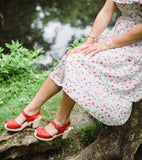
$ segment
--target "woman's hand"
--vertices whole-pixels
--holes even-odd
[[[82,52],[83,50],[88,48],[89,45],[85,43],[72,49],[68,51],[66,55],[67,57],[73,54]]]
[[[71,55],[77,53],[81,53],[85,55],[83,56],[88,56],[86,55],[90,54],[92,55],[90,57],[94,56],[98,53],[102,51],[108,50],[109,49],[106,43],[104,42],[98,42],[100,43],[85,44],[85,43],[68,51],[66,55],[67,57]]]
[[[82,54],[84,54],[84,56],[88,56],[86,55],[91,54],[90,58],[91,57],[94,56],[98,53],[102,51],[108,50],[109,49],[106,43],[104,42],[101,42],[97,43],[90,44],[85,48],[83,49]]]

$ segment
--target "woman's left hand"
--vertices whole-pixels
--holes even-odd
[[[83,53],[85,57],[86,56],[91,53],[91,56],[90,57],[94,56],[98,53],[102,51],[108,50],[108,47],[105,42],[98,42],[100,43],[95,43],[88,45],[88,47],[82,51],[82,55]]]

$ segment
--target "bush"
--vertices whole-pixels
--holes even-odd
[[[12,44],[10,44],[6,43],[6,47],[10,50],[10,53],[6,54],[3,53],[4,49],[0,47],[0,81],[6,80],[12,76],[22,74],[26,72],[30,72],[28,73],[35,71],[33,67],[33,65],[37,60],[38,56],[39,58],[39,53],[41,53],[43,52],[43,48],[39,49],[34,48],[34,50],[28,50],[28,49],[23,47],[22,44],[20,44],[17,40],[16,42],[12,41]]]
[[[95,126],[89,125],[82,128],[78,131],[79,137],[81,142],[85,144],[85,145],[89,145],[90,144],[97,138],[98,134],[99,130],[100,132],[101,126],[102,128],[101,122],[100,122],[96,120],[96,125]]]
[[[77,39],[73,41],[73,42],[70,47],[67,48],[67,50],[73,49],[73,48],[78,46],[82,44],[86,41],[86,37],[83,37],[79,40]]]

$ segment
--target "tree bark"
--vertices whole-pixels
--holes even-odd
[[[9,132],[5,132],[5,133],[1,135],[0,140],[0,160],[5,160],[10,158],[14,159],[14,158],[23,156],[24,157],[29,157],[27,156],[33,154],[37,153],[41,153],[47,150],[54,149],[56,149],[56,146],[54,141],[50,142],[38,141],[33,135],[34,129],[28,128],[20,132],[15,133]]]
[[[139,147],[142,143],[142,101],[137,103],[133,103],[133,106],[132,113],[127,123],[122,126],[113,127],[109,127],[104,125],[99,134],[96,140],[86,148],[83,150],[77,155],[70,157],[66,158],[66,160],[134,160],[134,157]]]
[[[83,150],[77,155],[70,157],[66,158],[66,160],[134,160],[134,157],[139,147],[142,143],[142,102],[138,102],[133,104],[133,108],[132,113],[129,120],[128,119],[127,123],[122,126],[116,127],[110,127],[103,125],[103,126],[96,140],[86,148]],[[22,156],[26,156],[29,154],[39,153],[43,152],[47,150],[56,149],[56,146],[54,141],[50,142],[46,142],[38,141],[33,135],[33,129],[28,128],[20,132],[14,133],[7,132],[0,136],[0,160],[5,160],[9,158],[13,158]],[[142,160],[140,159],[135,159],[138,160]]]
[[[7,160],[5,159],[11,158],[13,159],[17,157],[24,157],[24,159],[28,160],[30,159],[31,160],[31,155],[33,154],[32,158],[33,157],[35,157],[40,153],[39,157],[46,151],[48,151],[48,155],[52,149],[52,151],[54,151],[58,148],[56,144],[57,142],[56,140],[50,142],[40,141],[35,138],[33,134],[34,133],[34,129],[30,128],[25,128],[25,129],[19,132],[6,132],[1,135],[0,136],[0,160]],[[72,113],[71,118],[70,116],[71,123],[75,130],[88,124],[95,125],[95,123],[93,119],[78,105],[76,105],[77,110],[80,110],[77,112]],[[45,126],[49,121],[48,117],[46,117],[42,116],[42,118],[40,126]],[[78,121],[78,123],[75,122]]]

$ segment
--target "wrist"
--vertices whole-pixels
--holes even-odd
[[[90,33],[87,37],[88,39],[88,37],[94,41],[95,44],[97,39],[94,35],[91,34]]]
[[[111,49],[115,47],[114,46],[112,39],[109,39],[105,41],[105,43],[107,47],[107,49]]]
[[[84,44],[88,44],[86,45],[94,43],[94,40],[92,38],[88,37],[84,43]]]
[[[118,37],[114,39],[113,40],[113,45],[116,49],[116,47],[121,47],[123,45],[121,44],[120,44],[119,40],[120,42],[120,38]]]
[[[88,34],[90,35],[87,35],[87,39],[85,43],[88,44],[96,43],[97,38],[93,35],[92,34]]]

